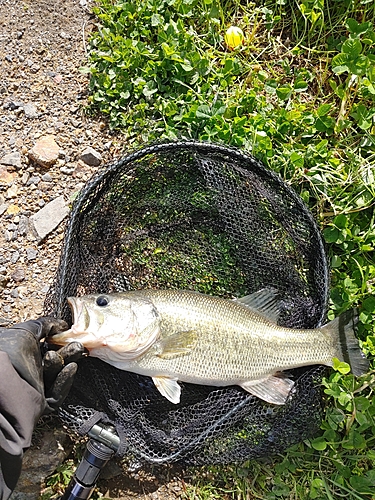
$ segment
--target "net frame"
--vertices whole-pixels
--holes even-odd
[[[84,435],[98,421],[114,424],[121,439],[118,454],[150,463],[168,463],[179,461],[186,463],[218,463],[239,461],[280,452],[290,445],[314,434],[319,426],[322,413],[322,404],[319,385],[323,372],[322,366],[293,371],[296,382],[294,393],[284,407],[275,408],[235,388],[207,388],[183,383],[185,396],[182,409],[177,409],[162,401],[146,377],[122,372],[95,359],[82,360],[71,395],[60,412],[60,418],[72,429]],[[197,141],[174,141],[146,146],[113,163],[91,180],[82,191],[74,203],[67,227],[56,279],[45,305],[45,312],[70,321],[70,313],[65,299],[81,288],[80,279],[86,271],[82,256],[88,250],[80,240],[88,215],[94,212],[103,197],[116,190],[127,174],[141,165],[164,158],[174,161],[187,157],[186,165],[204,174],[200,179],[215,195],[211,202],[219,204],[218,188],[206,174],[213,165],[245,178],[251,174],[251,181],[257,185],[256,195],[273,202],[266,206],[272,213],[272,223],[288,219],[286,233],[301,246],[307,232],[314,241],[315,261],[307,275],[301,281],[319,282],[318,294],[306,301],[306,290],[295,293],[293,297],[283,294],[284,313],[280,323],[295,327],[316,327],[325,323],[329,289],[329,275],[323,240],[312,215],[299,196],[276,174],[250,155],[232,147]],[[103,374],[111,381],[115,404],[106,405],[102,402],[96,406],[95,397],[86,399],[85,404],[81,404],[88,392],[96,393],[97,387],[88,385],[89,380],[96,380]],[[119,283],[96,290],[91,288],[94,284],[90,283],[86,293],[120,291],[132,288],[126,278]],[[230,210],[234,214],[242,207],[232,203],[224,204],[224,208],[216,210],[220,217],[227,217]],[[219,194],[224,199],[234,197],[232,184],[226,185],[227,171]],[[184,437],[178,429],[191,427],[199,420],[199,433],[188,429]],[[143,387],[144,393],[137,405],[139,390],[132,392],[132,385]],[[202,418],[178,416],[184,412],[201,413]],[[272,272],[264,280],[263,286],[272,286]],[[289,433],[282,430],[288,422],[296,428]],[[127,387],[127,395],[115,387],[117,383]],[[259,281],[252,289],[246,288],[249,293],[259,288]],[[144,419],[140,423],[135,416],[143,413]],[[253,423],[257,417],[264,423],[260,426]],[[163,423],[166,419],[175,423],[168,427]],[[72,263],[79,268],[72,276]],[[293,303],[295,314],[287,313]],[[211,419],[216,407],[217,418]],[[241,226],[241,219],[236,218],[236,223]],[[285,218],[286,208],[291,213]],[[204,417],[210,421],[204,426]],[[132,406],[128,416],[127,406]]]

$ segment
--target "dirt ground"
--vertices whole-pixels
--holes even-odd
[[[105,121],[89,117],[83,112],[87,101],[88,78],[78,70],[84,64],[87,51],[87,38],[94,25],[94,19],[90,14],[90,5],[84,0],[0,0],[0,260],[0,327],[35,318],[43,313],[43,304],[57,267],[64,233],[64,222],[58,225],[42,242],[27,227],[27,219],[58,196],[63,196],[67,205],[97,169],[119,157],[126,146],[121,137],[110,133]],[[158,470],[122,471],[116,463],[108,469],[99,482],[99,492],[110,499],[132,499],[136,498],[169,500],[181,497],[185,487],[182,471],[174,467],[165,467]],[[59,147],[59,158],[55,164],[47,168],[30,161],[28,152],[43,135],[52,135]],[[89,165],[80,159],[83,150],[90,146],[103,156],[100,167]],[[16,159],[13,164],[1,164],[9,162],[9,155]]]

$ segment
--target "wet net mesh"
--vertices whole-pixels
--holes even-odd
[[[312,216],[296,193],[277,176],[252,157],[238,150],[214,144],[195,142],[174,142],[148,146],[127,156],[110,166],[88,183],[74,204],[67,228],[57,275],[44,311],[72,322],[66,300],[68,296],[149,288],[187,289],[228,298],[240,297],[266,287],[276,288],[282,300],[280,324],[290,327],[312,328],[324,323],[327,303],[328,283],[327,265],[322,240]],[[141,462],[164,463],[178,461],[188,464],[229,463],[283,452],[287,447],[314,434],[319,426],[322,414],[321,394],[319,389],[323,368],[315,366],[291,371],[296,386],[285,406],[271,405],[249,394],[237,386],[222,388],[182,384],[181,404],[175,406],[159,394],[150,378],[119,370],[95,358],[81,360],[73,388],[60,413],[60,417],[72,429],[83,435],[98,421],[114,424],[122,441],[118,454]]]

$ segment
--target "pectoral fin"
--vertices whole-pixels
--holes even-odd
[[[243,389],[265,401],[274,404],[281,405],[285,404],[288,397],[294,385],[293,381],[287,378],[283,378],[272,375],[268,377],[260,380],[250,381],[239,384]]]
[[[197,342],[198,336],[194,331],[186,331],[180,332],[164,338],[155,343],[154,346],[155,354],[159,357],[165,359],[171,359],[188,354],[190,353],[195,346]]]
[[[167,377],[161,376],[152,377],[154,384],[161,394],[174,404],[178,404],[180,402],[181,388],[176,379],[172,379]]]

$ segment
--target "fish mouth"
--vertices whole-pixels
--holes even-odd
[[[88,328],[90,323],[90,317],[83,301],[76,297],[69,297],[67,301],[71,310],[73,322],[71,328],[65,331],[54,335],[49,338],[49,342],[53,344],[64,345],[74,341],[79,341],[83,343],[85,342],[85,346],[88,347],[88,341],[92,340],[88,332]]]
[[[87,309],[84,304],[84,302],[77,297],[68,297],[67,300],[69,306],[71,310],[72,314],[73,323],[71,329],[72,333],[78,335],[87,333],[88,328],[90,323],[90,318]]]

